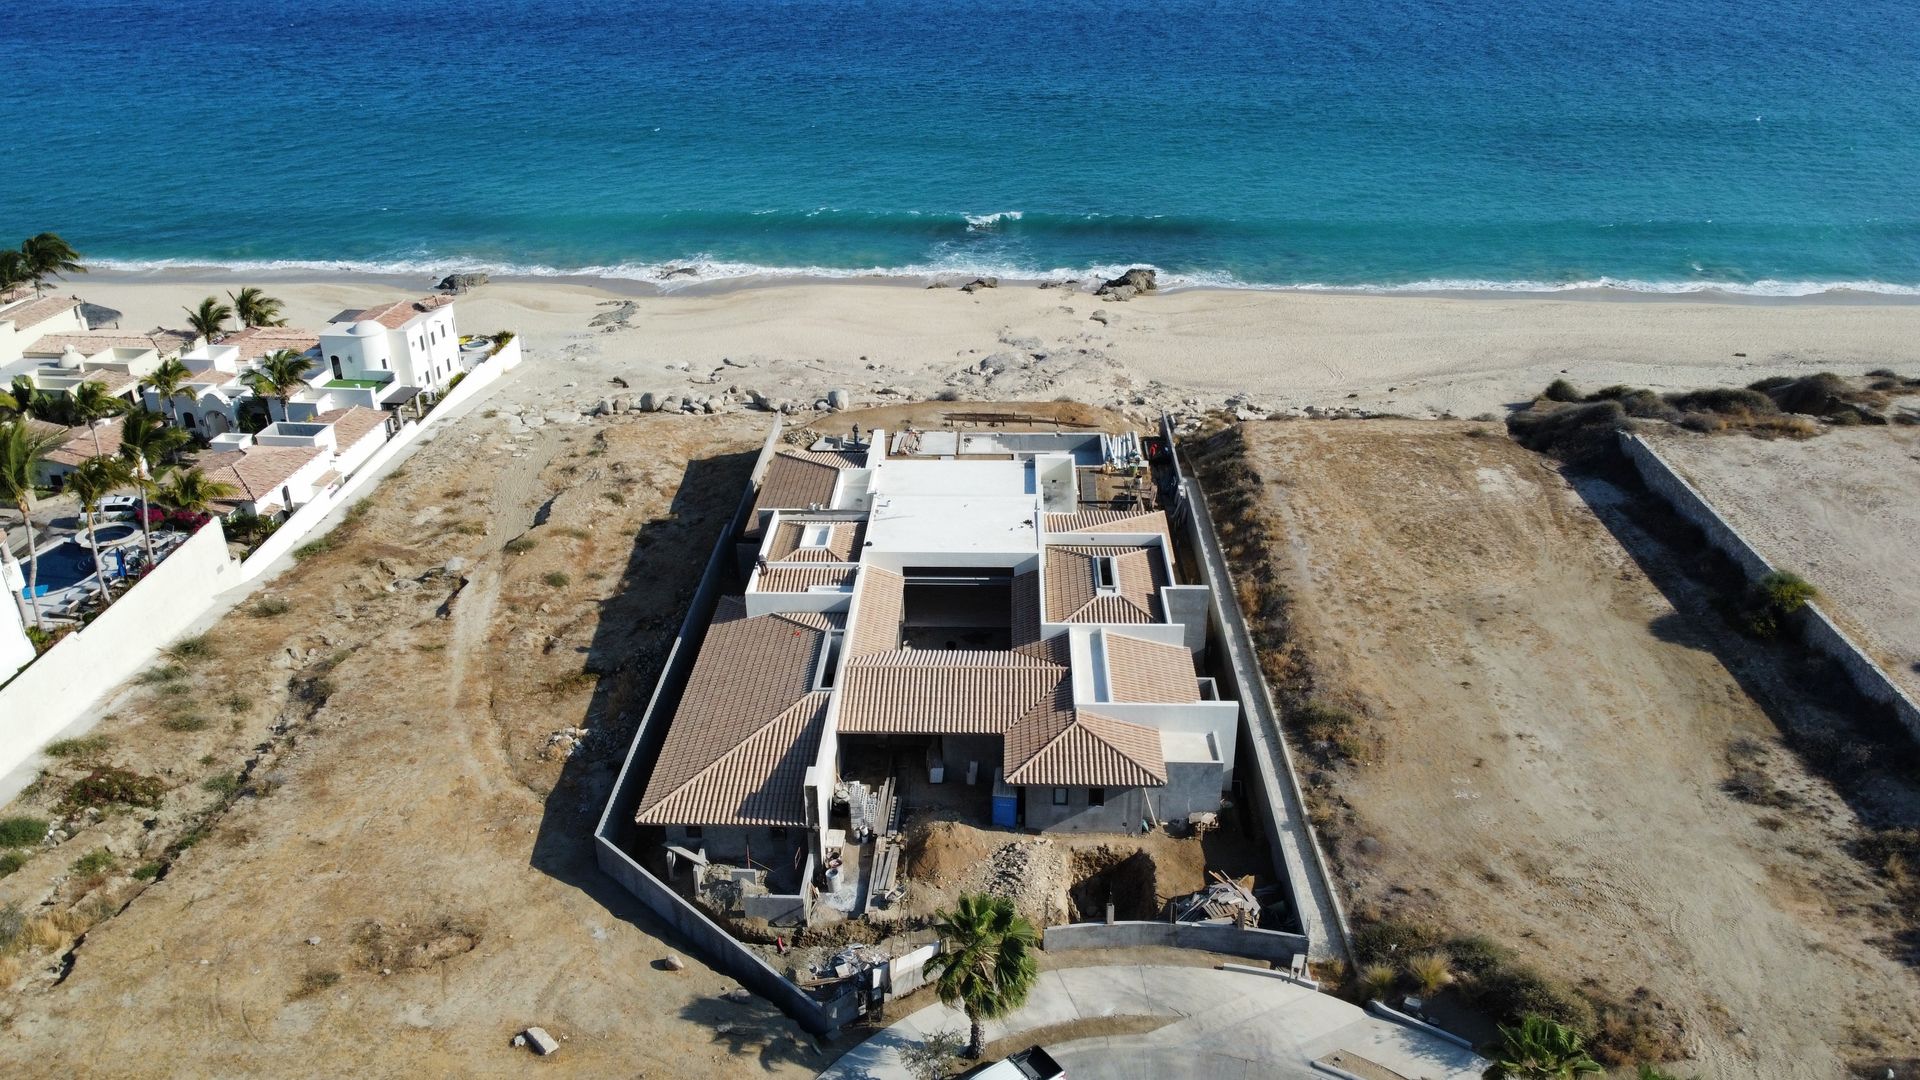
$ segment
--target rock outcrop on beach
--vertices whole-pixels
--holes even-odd
[[[1141,293],[1150,292],[1157,290],[1156,273],[1153,269],[1136,267],[1130,269],[1116,278],[1106,281],[1096,289],[1095,294],[1111,300],[1128,300]]]
[[[997,277],[980,277],[973,280],[960,287],[962,292],[971,293],[979,289],[988,289],[997,288],[999,283]]]
[[[486,284],[490,278],[484,273],[474,272],[472,273],[457,273],[448,275],[442,279],[438,286],[439,290],[457,293],[462,293]]]

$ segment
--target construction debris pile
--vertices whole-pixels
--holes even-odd
[[[1252,875],[1233,880],[1217,871],[1208,871],[1213,881],[1208,888],[1171,901],[1175,921],[1208,924],[1228,924],[1241,928],[1254,928],[1259,925],[1261,905],[1254,892]]]

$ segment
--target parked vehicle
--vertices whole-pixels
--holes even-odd
[[[962,1074],[957,1080],[1066,1080],[1066,1072],[1042,1047],[1035,1045],[1009,1056],[1001,1061],[979,1065]]]

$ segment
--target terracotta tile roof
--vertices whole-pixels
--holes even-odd
[[[0,322],[12,322],[17,332],[22,332],[68,312],[79,306],[81,302],[77,297],[48,297],[17,306],[0,312]]]
[[[635,816],[638,823],[700,825],[805,826],[804,772],[817,758],[829,694],[813,691],[744,737],[684,783],[661,796]]]
[[[239,347],[243,361],[282,349],[305,353],[318,348],[319,340],[316,332],[296,327],[274,327],[256,326],[241,329],[223,337],[219,344]]]
[[[771,561],[855,562],[859,560],[866,529],[864,521],[832,521],[827,544],[824,548],[801,547],[801,538],[810,525],[825,523],[824,519],[782,517],[768,547],[766,557]]]
[[[354,322],[371,320],[390,329],[401,329],[418,316],[431,312],[454,302],[454,297],[446,295],[433,295],[420,299],[400,300],[381,306],[360,311],[352,318]]]
[[[1083,710],[1045,710],[1026,718],[1006,739],[1005,780],[1014,785],[1141,787],[1165,785],[1167,774],[1157,729],[1114,719]]]
[[[376,430],[384,429],[388,418],[384,411],[360,406],[356,406],[343,410],[334,410],[316,415],[316,422],[333,424],[335,431],[336,448],[343,451],[355,445],[364,437]]]
[[[46,456],[49,461],[76,467],[90,457],[117,455],[121,442],[124,421],[115,420],[98,426],[98,449],[96,450],[94,429],[84,425],[63,429],[67,441]]]
[[[1046,515],[1046,527],[1049,532],[1086,532],[1167,533],[1169,527],[1163,511],[1115,510],[1088,509],[1069,514],[1050,513]]]
[[[1194,702],[1200,700],[1199,687],[1191,652],[1183,646],[1145,640],[1108,632],[1104,636],[1108,670],[1108,682],[1113,701],[1164,704]]]
[[[640,823],[716,824],[745,822],[738,817],[750,809],[742,794],[785,782],[783,770],[798,753],[792,749],[811,737],[816,747],[819,734],[812,715],[824,716],[825,694],[812,712],[793,713],[813,692],[814,671],[828,631],[841,625],[838,616],[797,612],[747,618],[742,597],[725,597],[719,603],[635,815]],[[751,812],[768,815],[759,824],[800,824],[803,809],[795,779],[794,796],[775,806],[752,799]],[[751,742],[754,749],[735,754]]]
[[[806,509],[830,505],[840,469],[859,467],[865,456],[857,454],[782,450],[770,458],[755,504],[755,511],[778,509]]]
[[[922,650],[875,654],[850,659],[842,677],[838,731],[849,734],[938,733],[946,734],[1000,734],[1044,700],[1064,692],[1068,670],[1037,658],[1006,651],[934,651]]]
[[[904,577],[883,568],[864,566],[857,605],[853,612],[848,644],[853,656],[894,651],[899,646],[904,615]]]
[[[757,573],[757,592],[805,592],[817,587],[850,588],[858,571],[852,567],[812,567],[783,565],[770,567]]]
[[[202,456],[194,463],[205,471],[208,480],[234,485],[240,492],[239,496],[219,501],[226,503],[253,502],[258,508],[285,507],[279,490],[287,480],[322,453],[319,448],[255,446],[243,451]]]
[[[146,334],[115,332],[96,332],[43,335],[22,350],[25,356],[60,356],[70,344],[83,355],[90,357],[110,348],[155,349],[162,358],[174,356],[193,347],[200,339],[190,332],[159,328]]]
[[[1158,620],[1158,587],[1165,583],[1155,549],[1140,547],[1087,547],[1048,545],[1045,558],[1046,613],[1049,622],[1108,623],[1144,623]],[[1097,586],[1096,560],[1107,557],[1117,559],[1117,591],[1103,594]]]

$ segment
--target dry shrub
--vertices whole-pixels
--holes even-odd
[[[1523,447],[1572,463],[1592,463],[1609,458],[1617,452],[1617,433],[1628,426],[1628,411],[1618,400],[1605,400],[1587,404],[1544,407],[1538,403],[1530,409],[1512,414],[1507,423],[1509,434]]]
[[[40,949],[54,949],[64,944],[68,938],[68,933],[63,924],[71,913],[58,913],[54,915],[37,917],[28,922],[21,937],[30,947]]]
[[[477,922],[458,915],[447,914],[422,920],[409,920],[390,926],[376,920],[363,924],[353,937],[358,965],[367,970],[403,970],[427,967],[470,951],[478,945],[483,932]]]

